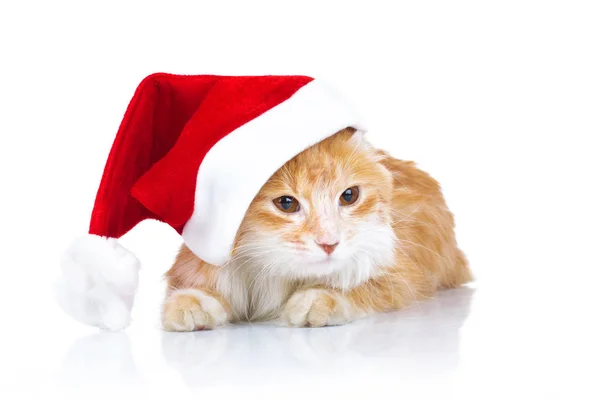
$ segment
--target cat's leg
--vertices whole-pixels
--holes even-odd
[[[183,332],[190,331],[214,329],[227,323],[230,319],[231,312],[225,300],[220,296],[214,292],[205,289],[197,288],[188,288],[184,289],[176,289],[170,292],[166,299],[163,307],[162,320],[164,329],[168,331],[179,331]]]
[[[187,247],[183,246],[174,264],[167,274],[168,289],[162,312],[162,321],[164,329],[168,331],[189,331],[213,329],[225,324],[231,319],[231,307],[225,298],[216,291],[216,282],[220,273],[220,269],[204,262],[191,253]]]
[[[359,309],[354,303],[351,298],[339,291],[334,289],[322,288],[305,288],[297,291],[289,298],[284,307],[282,313],[282,318],[284,322],[291,326],[299,327],[308,326],[316,327],[345,324],[351,321],[362,317],[367,314],[364,310]]]
[[[431,286],[423,283],[417,284],[410,280],[410,275],[404,275],[397,273],[395,268],[390,271],[369,280],[356,287],[346,291],[326,287],[302,288],[298,290],[289,298],[282,311],[282,318],[289,326],[314,326],[341,325],[377,312],[384,312],[396,310],[427,297],[431,295]]]

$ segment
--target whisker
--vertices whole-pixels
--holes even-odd
[[[393,269],[395,273],[393,276],[396,277],[396,276],[403,281],[404,284],[413,298],[414,301],[420,309],[421,308],[419,304],[418,300],[411,286],[408,282],[404,277],[402,273],[397,266],[393,265],[389,265],[384,268],[390,269],[389,268]],[[417,271],[421,271],[417,266],[413,260],[399,247],[398,248],[402,253],[413,265]],[[367,250],[362,249],[368,256],[372,258],[374,256]],[[390,279],[388,276],[389,272],[384,270],[380,271],[385,274],[387,278]],[[389,282],[392,286],[391,289],[393,293],[393,281],[389,280]]]
[[[398,239],[399,241],[409,243],[429,251],[441,258],[446,258],[437,252],[425,246],[414,242],[407,239]]]
[[[273,249],[266,251],[262,251],[255,253],[254,253],[239,265],[237,267],[233,272],[232,274],[234,274],[238,271],[245,265],[251,261],[263,256],[266,254],[271,253],[278,251],[278,249],[273,248]]]

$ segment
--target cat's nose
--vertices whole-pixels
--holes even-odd
[[[317,241],[317,243],[323,250],[326,254],[330,255],[332,254],[339,243],[340,242],[332,243],[318,243]]]

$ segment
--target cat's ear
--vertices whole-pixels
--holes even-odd
[[[366,136],[366,132],[362,130],[355,130],[351,137],[350,135],[349,142],[351,147],[361,152],[368,157],[374,162],[378,163],[384,160],[388,157],[388,154],[385,152],[376,148],[372,143],[367,140]],[[386,173],[387,176],[387,170]]]
[[[372,147],[368,141],[366,140],[365,135],[366,132],[362,130],[355,130],[353,134],[351,136],[349,140],[350,144],[358,149],[363,150],[370,150]]]

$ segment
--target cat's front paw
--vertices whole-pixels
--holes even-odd
[[[223,325],[228,321],[229,317],[227,310],[223,305],[220,300],[201,290],[195,289],[182,289],[173,291],[168,297],[164,305],[162,319],[164,329],[168,331],[176,331],[183,332],[210,329]]]
[[[286,304],[283,310],[282,315],[283,320],[290,326],[301,327],[306,326],[319,327],[329,325],[342,325],[352,320],[352,309],[348,300],[336,292],[324,289],[305,289],[297,292],[293,294]]]

